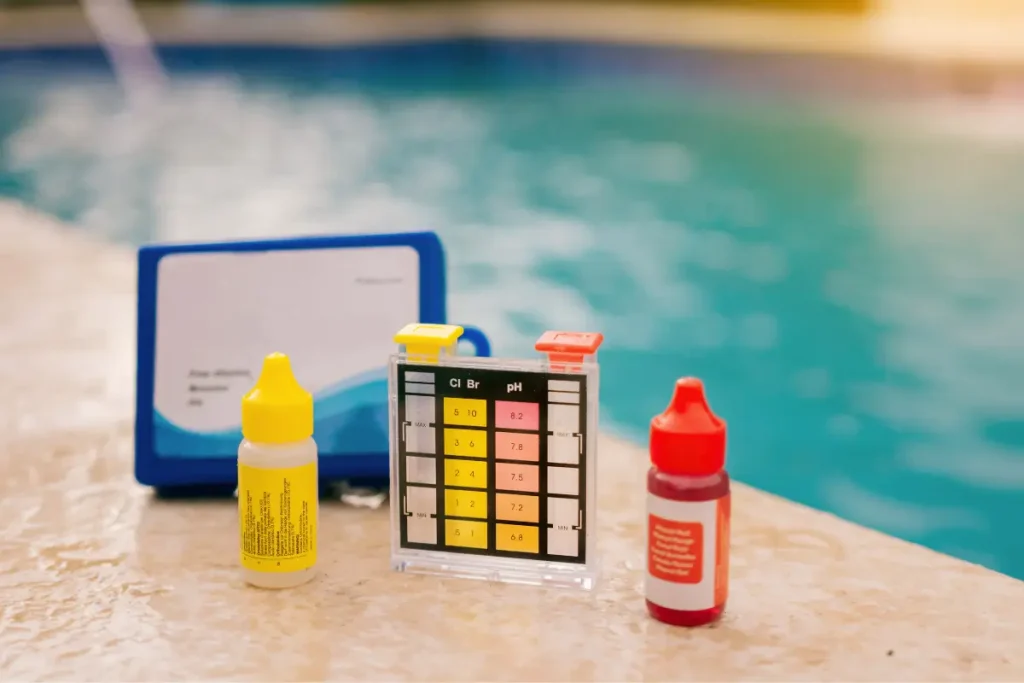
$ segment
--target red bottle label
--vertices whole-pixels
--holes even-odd
[[[686,584],[699,584],[703,578],[704,526],[697,522],[683,522],[666,519],[650,514],[648,526],[648,570],[651,575],[663,581]]]
[[[648,539],[646,594],[651,602],[670,609],[695,611],[709,609],[724,603],[727,599],[728,587],[730,497],[700,502],[675,501],[648,495]]]
[[[715,604],[720,605],[726,602],[728,593],[730,538],[731,504],[731,496],[727,495],[717,501],[717,540],[715,583]]]

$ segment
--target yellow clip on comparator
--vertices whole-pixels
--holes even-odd
[[[457,325],[413,323],[405,326],[394,336],[394,342],[405,346],[405,353],[410,357],[427,362],[436,362],[441,355],[452,356],[456,355],[457,344],[464,331],[462,327]]]

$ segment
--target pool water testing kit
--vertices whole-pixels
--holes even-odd
[[[241,440],[240,407],[242,396],[253,387],[265,356],[275,351],[289,355],[298,382],[314,395],[314,437],[319,449],[320,481],[389,477],[388,361],[394,349],[393,334],[411,319],[438,324],[446,323],[446,286],[444,252],[439,238],[432,232],[308,237],[270,240],[145,246],[138,251],[138,310],[135,445],[135,473],[139,483],[159,488],[235,485],[237,473],[236,453]],[[462,339],[473,346],[477,356],[488,356],[491,348],[484,333],[467,326]]]
[[[392,565],[395,570],[591,589],[597,577],[595,526],[599,370],[595,355],[603,339],[602,334],[552,331],[542,336],[535,347],[543,356],[530,359],[501,359],[458,356],[457,343],[464,329],[455,325],[409,324],[394,337],[400,349],[390,360]]]

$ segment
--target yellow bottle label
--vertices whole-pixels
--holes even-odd
[[[316,562],[318,491],[317,463],[313,462],[299,467],[276,469],[265,469],[238,464],[238,496],[239,502],[241,563],[244,568],[257,571],[286,573],[311,568]]]

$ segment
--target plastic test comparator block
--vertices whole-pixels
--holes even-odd
[[[394,337],[401,350],[391,358],[389,371],[392,532],[392,565],[396,570],[535,584],[550,584],[592,588],[597,576],[595,521],[599,371],[595,358],[601,334],[548,332],[535,345],[547,356],[529,361],[456,356],[456,346],[463,329],[453,325],[411,324]]]

